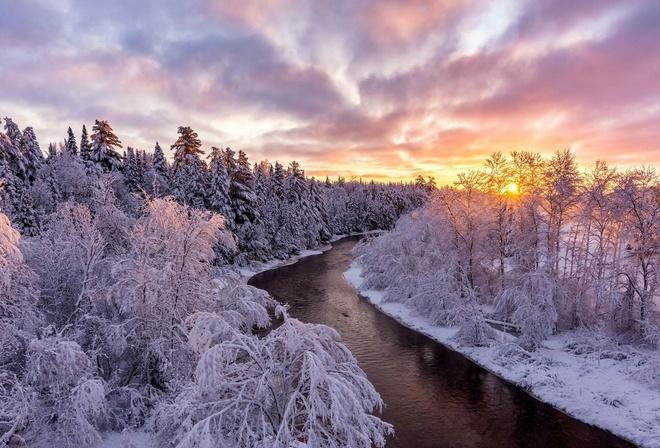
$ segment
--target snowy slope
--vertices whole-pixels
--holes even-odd
[[[543,347],[529,358],[514,360],[501,354],[509,336],[501,334],[501,343],[491,347],[460,347],[452,338],[458,329],[431,325],[428,320],[399,303],[383,302],[383,292],[361,288],[363,281],[360,264],[355,260],[343,277],[378,309],[410,328],[418,331],[462,354],[500,377],[521,387],[534,396],[582,421],[610,431],[639,445],[647,447],[660,447],[660,391],[652,389],[634,379],[642,375],[657,375],[660,370],[657,353],[637,351],[619,352],[594,349],[598,341],[590,345],[580,341],[582,335],[569,332],[550,338]]]

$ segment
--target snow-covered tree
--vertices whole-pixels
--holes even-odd
[[[524,276],[521,280],[520,284],[503,290],[495,299],[495,316],[506,322],[512,322],[520,327],[521,335],[518,343],[526,350],[534,350],[540,346],[542,342],[556,330],[558,317],[555,303],[559,301],[560,292],[556,284],[549,275],[541,273],[532,273]]]
[[[159,410],[157,419],[161,440],[170,446],[191,447],[212,447],[220,441],[227,446],[246,447],[284,447],[301,445],[319,447],[351,446],[358,447],[385,446],[385,435],[392,432],[392,427],[372,414],[382,408],[383,402],[349,351],[341,342],[337,331],[322,325],[306,324],[285,315],[283,324],[261,339],[238,333],[232,339],[215,344],[202,355],[196,369],[194,382],[170,405],[164,405]]]
[[[140,366],[151,365],[144,375],[150,378],[160,377],[152,383],[160,388],[177,374],[185,376],[185,371],[175,371],[172,366],[181,359],[180,349],[186,345],[185,321],[192,313],[209,309],[213,301],[211,271],[215,245],[221,240],[229,241],[224,231],[224,219],[219,215],[181,205],[169,199],[154,199],[148,203],[145,215],[137,222],[132,236],[133,246],[131,252],[117,262],[112,271],[117,280],[113,290],[115,300],[123,316],[127,319],[134,319],[135,344],[142,347],[142,360],[138,359],[133,362],[146,362]]]
[[[35,305],[38,299],[38,290],[36,286],[36,278],[34,274],[24,261],[23,256],[18,247],[20,235],[11,225],[7,216],[0,212],[0,349],[0,368],[12,370],[16,372],[21,369],[17,363],[20,353],[25,350],[27,339],[36,331],[38,323],[38,316]]]
[[[128,189],[132,192],[136,192],[142,190],[144,185],[144,171],[141,153],[140,151],[136,152],[132,147],[127,147],[126,158],[124,172],[125,179]]]
[[[104,382],[94,376],[94,364],[78,344],[55,335],[41,339],[35,339],[30,344],[27,355],[27,369],[26,382],[34,394],[32,406],[31,427],[27,437],[31,442],[37,444],[48,443],[66,447],[89,446],[98,445],[101,441],[99,431],[106,413],[105,386]]]
[[[18,147],[20,146],[20,142],[22,138],[22,134],[17,124],[13,120],[13,119],[9,117],[5,117],[5,124],[4,126],[6,135],[14,146]]]
[[[201,149],[201,143],[196,132],[189,127],[178,127],[179,138],[171,147],[174,151],[174,159],[171,170],[171,188],[174,195],[180,202],[198,208],[203,208],[205,203],[205,199],[208,183],[208,175],[205,164],[199,156],[204,153]]]
[[[50,215],[41,234],[26,244],[26,251],[28,262],[34,271],[38,274],[41,293],[41,306],[46,312],[50,321],[61,327],[78,318],[92,307],[97,294],[105,288],[104,280],[104,256],[107,243],[98,227],[98,217],[93,215],[85,205],[68,202],[64,202],[58,208],[56,212]]]
[[[657,268],[660,257],[660,189],[657,175],[653,169],[633,169],[625,173],[622,177],[616,195],[625,213],[624,221],[627,240],[625,249],[626,261],[617,273],[618,277],[623,277],[627,286],[638,300],[639,305],[639,327],[641,334],[645,336],[651,320],[652,304],[653,297],[657,290],[658,275]]]
[[[258,224],[259,219],[256,195],[254,189],[254,176],[249,162],[246,155],[243,151],[239,151],[238,158],[234,165],[229,148],[225,152],[226,167],[230,177],[229,196],[234,219],[232,228],[237,236],[239,252],[243,252],[246,259],[254,258],[264,260],[267,250],[264,243],[263,229]]]
[[[78,149],[75,136],[71,128],[72,127],[69,127],[67,133],[67,137],[65,143],[65,148],[69,153],[73,155],[77,155],[78,153]]]
[[[230,226],[234,224],[234,217],[229,194],[230,192],[230,179],[224,161],[224,154],[222,150],[216,147],[212,147],[210,158],[209,168],[211,179],[210,178],[209,192],[207,198],[207,202],[210,209],[221,214],[226,218],[227,222]]]
[[[115,134],[112,128],[106,120],[96,120],[93,128],[91,154],[91,160],[102,168],[106,172],[121,170],[122,166],[122,158],[116,149],[122,147],[121,143]]]
[[[80,143],[80,155],[81,159],[87,161],[92,159],[92,147],[89,141],[87,130],[85,125],[83,125]]]
[[[27,179],[29,182],[33,182],[39,169],[44,161],[43,154],[41,150],[35,134],[32,127],[26,127],[23,132],[20,143],[20,150],[25,161],[26,173]]]

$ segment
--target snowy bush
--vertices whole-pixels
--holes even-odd
[[[197,312],[211,309],[213,304],[212,263],[215,255],[213,248],[223,236],[225,222],[221,216],[183,206],[170,199],[156,199],[148,203],[146,213],[137,223],[133,231],[131,251],[115,263],[112,270],[116,281],[112,289],[114,300],[122,316],[130,322],[131,343],[140,347],[142,363],[137,360],[144,377],[157,378],[166,381],[176,376],[186,376],[185,363],[189,361],[191,354],[186,351],[187,334],[186,319]]]
[[[103,274],[104,266],[107,270],[104,260],[106,241],[96,226],[97,221],[87,206],[65,201],[58,207],[56,212],[49,217],[41,234],[28,242],[25,246],[28,262],[38,275],[42,306],[47,312],[50,319],[60,325],[79,317],[91,309],[97,293],[105,287]]]
[[[660,359],[656,357],[654,358],[650,358],[645,361],[640,368],[633,373],[633,377],[639,381],[655,390],[660,390]]]
[[[532,358],[532,354],[527,351],[519,345],[515,343],[505,343],[496,347],[492,354],[492,358],[494,362],[502,366],[505,366],[527,361]]]
[[[234,313],[240,322],[240,327],[250,330],[254,327],[265,328],[270,324],[270,318],[268,313],[268,309],[274,308],[276,303],[266,291],[254,287],[243,283],[240,281],[229,281],[227,285],[218,289],[215,295],[215,301],[214,308],[223,314]]]
[[[526,349],[532,351],[539,347],[542,342],[556,330],[557,314],[554,303],[556,286],[547,276],[541,273],[523,275],[519,285],[504,290],[496,297],[494,311],[495,316],[505,321],[517,324],[520,328],[521,334],[519,338],[520,345]]]
[[[26,443],[20,433],[28,424],[30,416],[33,413],[30,393],[17,378],[15,374],[5,370],[0,370],[0,446],[6,446],[15,441],[17,445]]]
[[[37,311],[35,307],[38,297],[38,290],[35,285],[37,279],[34,274],[25,263],[18,246],[20,239],[19,233],[11,227],[9,220],[4,214],[0,213],[0,368],[6,368],[16,372],[20,370],[21,358],[27,346],[27,341],[37,329],[40,321]]]
[[[236,332],[233,339],[222,342],[212,347],[203,354],[197,366],[194,383],[172,403],[161,406],[157,413],[156,424],[162,441],[170,446],[191,447],[215,447],[220,439],[229,446],[248,447],[289,447],[301,443],[311,447],[327,447],[346,446],[357,447],[384,446],[384,435],[391,431],[391,426],[369,413],[382,408],[382,401],[334,330],[321,325],[306,324],[286,316],[284,322],[262,339]]]
[[[34,392],[35,396],[34,412],[31,416],[31,429],[29,437],[39,443],[52,438],[63,446],[90,446],[100,442],[99,428],[105,413],[105,387],[103,382],[94,376],[94,367],[91,361],[78,345],[74,342],[63,339],[57,336],[31,341],[28,352],[26,382]]]
[[[452,338],[462,346],[468,346],[472,347],[477,346],[487,346],[498,339],[497,337],[497,333],[489,324],[484,321],[483,317],[478,314],[474,314],[472,317],[468,318],[461,324],[457,332]]]
[[[353,252],[361,266],[364,280],[363,287],[384,290],[384,301],[402,303],[429,319],[434,324],[448,326],[460,324],[469,315],[476,298],[474,291],[466,281],[457,253],[450,236],[445,230],[448,224],[444,216],[436,214],[434,208],[416,212],[399,220],[393,231],[356,246]]]

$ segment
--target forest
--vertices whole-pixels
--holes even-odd
[[[247,447],[295,446],[296,442],[319,447],[351,446],[360,447],[382,446],[392,427],[375,416],[383,402],[333,328],[298,321],[265,292],[246,285],[233,267],[284,258],[327,243],[333,235],[391,228],[400,216],[422,205],[433,186],[432,179],[411,184],[383,184],[341,179],[321,182],[306,176],[298,163],[261,162],[252,165],[244,152],[212,147],[206,151],[194,130],[180,126],[170,162],[157,142],[152,152],[123,146],[108,122],[97,120],[89,136],[84,125],[79,140],[69,127],[64,143],[50,143],[45,158],[31,126],[21,130],[13,120],[5,117],[0,148],[0,446],[99,446],[103,433],[145,429],[156,435],[159,446],[198,447],[224,446]]]
[[[619,172],[602,161],[582,173],[573,154],[567,150],[557,152],[548,161],[531,152],[513,152],[509,160],[500,152],[492,153],[481,169],[461,174],[454,186],[439,188],[423,208],[400,220],[394,231],[357,250],[363,256],[368,287],[387,290],[387,300],[402,301],[423,313],[431,313],[433,322],[442,325],[455,325],[465,321],[465,343],[484,344],[489,333],[484,317],[514,324],[521,334],[521,346],[532,351],[548,336],[562,330],[607,327],[626,341],[658,345],[660,335],[653,311],[657,294],[657,265],[660,249],[658,237],[660,190],[656,173],[648,167]]]
[[[656,172],[650,167],[617,170],[602,162],[582,169],[571,152],[564,149],[547,158],[531,152],[491,153],[481,168],[459,175],[454,185],[438,188],[424,205],[401,218],[392,231],[368,239],[354,248],[355,261],[345,277],[381,311],[459,352],[481,366],[584,422],[605,428],[641,446],[657,446],[658,406],[660,399],[660,298],[658,292],[660,189]]]
[[[78,139],[70,127],[62,143],[50,143],[44,155],[33,130],[5,117],[0,144],[0,446],[100,446],[107,433],[129,434],[143,432],[154,436],[157,446],[188,447],[382,447],[396,428],[379,418],[384,402],[334,328],[298,320],[265,291],[247,285],[240,269],[291,257],[326,245],[336,236],[380,230],[383,234],[365,237],[353,250],[355,261],[346,278],[387,314],[389,305],[402,305],[416,326],[432,334],[435,329],[452,329],[439,341],[582,419],[609,427],[594,416],[615,416],[628,431],[619,432],[644,444],[656,412],[648,410],[660,389],[660,370],[657,278],[660,195],[657,173],[650,167],[619,171],[603,162],[581,169],[572,152],[564,149],[547,158],[533,152],[492,153],[479,169],[460,174],[453,185],[437,187],[433,178],[418,177],[413,183],[383,183],[309,178],[297,162],[250,162],[245,152],[204,146],[192,128],[180,126],[168,159],[159,143],[150,151],[124,146],[108,122],[97,119],[89,135],[84,125]],[[589,378],[592,390],[574,378]]]

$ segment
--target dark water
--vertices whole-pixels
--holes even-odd
[[[268,291],[280,301],[288,303],[292,315],[306,322],[322,323],[336,328],[386,403],[383,418],[395,426],[396,435],[388,441],[387,447],[536,447],[628,447],[632,445],[606,432],[581,423],[532,398],[521,390],[501,380],[463,357],[428,338],[405,327],[378,311],[358,295],[342,276],[351,262],[351,249],[358,238],[347,238],[334,244],[334,248],[322,255],[307,258],[293,265],[262,273],[252,278],[250,284]]]

